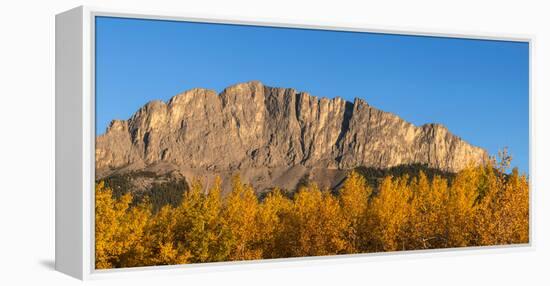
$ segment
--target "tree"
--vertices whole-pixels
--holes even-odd
[[[368,250],[372,252],[387,251],[393,251],[406,248],[407,239],[405,235],[407,225],[410,214],[410,208],[409,201],[411,198],[411,192],[407,187],[408,175],[397,179],[390,177],[386,177],[380,185],[378,193],[373,199],[368,214],[368,227],[373,236],[369,243]]]
[[[231,191],[223,198],[220,178],[207,190],[199,180],[193,180],[191,185],[174,204],[167,204],[157,210],[145,195],[135,195],[120,189],[116,195],[102,180],[96,184],[95,226],[96,242],[96,269],[110,268],[242,260],[266,258],[296,257],[384,251],[525,243],[529,242],[529,178],[515,169],[508,173],[511,158],[504,150],[498,163],[494,158],[486,165],[470,166],[451,176],[441,176],[435,172],[427,175],[421,170],[416,169],[411,178],[406,172],[395,177],[387,176],[373,189],[363,175],[354,171],[350,172],[338,191],[321,190],[314,182],[302,185],[292,197],[286,196],[277,187],[259,200],[252,186],[243,183],[238,175],[233,178]]]
[[[469,166],[458,173],[455,179],[453,180],[449,190],[449,201],[447,206],[448,222],[448,245],[454,247],[462,247],[471,245],[475,245],[475,232],[476,224],[474,219],[478,208],[479,191],[483,167],[479,166]]]
[[[322,193],[315,184],[299,189],[295,197],[292,213],[292,224],[288,232],[291,243],[288,244],[291,251],[291,256],[309,256],[326,255],[342,253],[348,246],[344,238],[344,233],[347,227],[339,202],[327,191]]]
[[[163,207],[153,216],[148,225],[142,243],[144,250],[143,260],[140,266],[151,265],[163,265],[184,264],[190,262],[191,253],[182,242],[176,239],[177,227],[178,222],[175,209],[169,205]]]
[[[96,206],[95,211],[96,217],[95,224],[96,246],[95,250],[96,256],[96,268],[100,269],[116,267],[129,267],[134,266],[138,263],[135,258],[140,255],[143,251],[140,246],[140,242],[149,219],[150,213],[150,205],[146,201],[139,205],[130,209],[129,207],[132,200],[132,196],[129,192],[118,199],[114,199],[111,188],[106,188],[102,181],[96,185]]]
[[[345,180],[341,190],[340,191],[340,200],[344,218],[347,222],[348,226],[346,236],[349,241],[349,247],[348,252],[353,253],[364,250],[366,247],[368,236],[371,234],[367,232],[367,210],[370,196],[372,195],[372,190],[365,180],[365,178],[355,171],[352,171]]]
[[[287,253],[288,247],[288,232],[292,229],[288,227],[291,223],[292,201],[283,195],[279,189],[275,189],[266,196],[263,202],[259,207],[257,219],[258,237],[258,247],[262,250],[263,258],[272,258],[287,257],[291,254]]]
[[[256,218],[258,211],[258,201],[252,188],[248,185],[242,183],[239,175],[233,178],[231,193],[227,196],[226,203],[222,211],[221,219],[223,226],[223,230],[228,233],[227,244],[230,250],[228,260],[243,260],[258,259],[262,257],[261,249],[256,248],[255,242],[258,240],[258,230],[256,227]]]
[[[194,263],[221,261],[227,258],[228,254],[228,247],[224,245],[222,237],[224,234],[220,220],[221,204],[221,179],[217,177],[214,184],[205,194],[201,182],[197,180],[193,181],[189,190],[183,194],[182,203],[175,209],[176,231],[175,239],[181,244],[184,249],[188,250],[190,255],[189,260]]]
[[[435,175],[431,183],[423,172],[420,172],[419,177],[412,182],[411,187],[412,196],[411,201],[409,227],[407,237],[409,238],[408,249],[428,249],[448,246],[448,231],[449,199],[448,184],[447,180]]]
[[[529,240],[529,190],[527,176],[520,176],[516,168],[513,170],[511,176],[501,172],[504,167],[500,166],[495,170],[489,166],[485,170],[485,177],[486,183],[483,190],[484,195],[477,210],[475,218],[477,239],[477,245],[497,245],[519,243],[527,243]]]

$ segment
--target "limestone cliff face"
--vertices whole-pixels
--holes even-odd
[[[470,145],[451,133],[443,125],[429,124],[417,127],[390,113],[371,107],[362,98],[350,103],[340,98],[329,99],[316,97],[293,89],[268,87],[256,81],[230,86],[218,95],[215,91],[204,89],[192,89],[174,97],[167,102],[153,101],[145,105],[126,121],[114,120],[107,131],[96,139],[96,166],[98,177],[122,168],[137,169],[160,164],[167,164],[176,168],[217,172],[257,170],[278,170],[282,174],[289,168],[311,169],[344,170],[359,166],[386,168],[402,164],[423,163],[442,170],[456,172],[470,163],[482,163],[487,157],[486,150]],[[257,176],[270,176],[268,171]]]

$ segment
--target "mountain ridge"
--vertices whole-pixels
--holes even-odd
[[[250,183],[266,188],[275,182],[284,182],[287,176],[290,186],[297,176],[318,172],[320,176],[331,174],[339,179],[345,171],[359,166],[385,168],[406,164],[426,164],[431,167],[455,173],[469,164],[481,164],[489,158],[485,150],[469,144],[440,124],[433,123],[416,126],[391,113],[370,106],[365,100],[356,97],[353,103],[337,97],[331,99],[315,97],[306,92],[299,92],[292,88],[268,87],[257,80],[233,85],[218,93],[214,90],[199,88],[190,89],[173,97],[166,102],[158,100],[148,102],[127,120],[113,120],[104,134],[96,137],[96,177],[100,178],[115,172],[144,169],[156,171],[161,173],[177,171],[187,177],[220,175],[225,176],[238,172]],[[330,177],[327,183],[332,184]]]

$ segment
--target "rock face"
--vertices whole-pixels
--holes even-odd
[[[316,97],[293,89],[268,87],[256,81],[230,86],[218,95],[214,90],[202,89],[193,89],[171,98],[168,102],[154,101],[148,103],[140,109],[128,120],[113,120],[105,134],[96,138],[96,172],[98,178],[118,171],[146,169],[162,172],[177,170],[187,176],[239,173],[252,183],[262,187],[268,187],[275,183],[293,183],[306,173],[316,173],[328,178],[328,185],[342,176],[340,172],[359,166],[384,168],[404,164],[421,163],[442,170],[456,172],[471,163],[483,163],[488,155],[483,149],[470,145],[438,124],[428,124],[417,127],[393,114],[371,107],[363,99],[357,99],[352,103],[339,98],[329,99]]]

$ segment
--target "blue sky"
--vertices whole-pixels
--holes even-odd
[[[225,87],[241,82],[259,80],[268,86],[290,87],[321,97],[341,97],[351,101],[356,97],[363,98],[373,106],[396,114],[417,125],[434,122],[444,124],[454,133],[470,143],[484,148],[492,154],[507,146],[514,159],[513,164],[528,174],[529,138],[529,45],[523,42],[477,40],[299,29],[256,27],[233,25],[96,17],[96,134],[102,134],[112,119],[128,119],[139,107],[154,99],[167,100],[175,95],[191,88],[200,87],[221,91]]]

